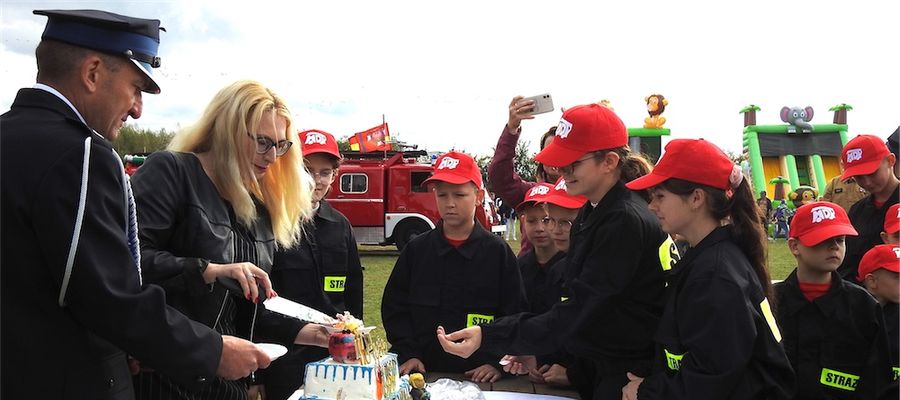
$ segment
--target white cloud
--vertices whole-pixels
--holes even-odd
[[[870,133],[886,137],[899,123],[894,99],[900,87],[896,74],[896,4],[804,0],[795,2],[764,0],[743,3],[712,1],[674,2],[536,2],[283,2],[78,2],[78,8],[96,7],[146,17],[157,14],[168,31],[162,35],[162,95],[146,97],[141,126],[171,128],[193,122],[215,92],[236,79],[258,79],[289,99],[299,128],[319,128],[341,136],[379,124],[383,115],[402,139],[436,151],[457,147],[487,155],[506,120],[506,107],[511,96],[551,93],[558,108],[609,98],[627,126],[640,126],[646,114],[642,98],[652,93],[662,93],[671,101],[665,114],[674,137],[704,137],[731,151],[740,151],[742,119],[737,110],[750,103],[760,105],[759,124],[776,124],[781,106],[814,106],[816,114],[813,124],[831,121],[830,106],[844,102],[855,106],[849,117],[851,134]],[[37,4],[4,2],[0,7],[3,78],[0,82],[0,108],[8,108],[17,87],[31,85],[35,73],[33,60],[15,50],[25,38],[38,36],[45,20],[29,11],[46,5],[74,9],[72,2]],[[525,122],[524,136],[536,151],[538,137],[559,118],[559,111]]]

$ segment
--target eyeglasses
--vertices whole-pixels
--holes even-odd
[[[333,175],[334,177],[335,171],[332,169],[327,169],[316,172],[317,171],[308,170],[308,173],[312,176],[314,180],[318,178],[321,178],[327,180],[331,179]]]
[[[287,140],[282,140],[276,143],[271,139],[265,136],[259,135],[254,136],[248,132],[248,136],[256,141],[256,152],[259,154],[266,154],[270,149],[274,148],[278,157],[282,156],[289,150],[293,143]]]
[[[560,167],[549,167],[556,171],[560,175],[566,175],[570,174],[583,162],[595,157],[597,153],[591,152],[588,156],[577,160],[566,166]]]
[[[574,223],[570,220],[557,220],[550,217],[544,217],[541,222],[545,225],[549,227],[550,230],[554,230],[558,226],[561,230],[566,231],[570,230]]]

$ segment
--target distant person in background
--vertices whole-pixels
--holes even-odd
[[[538,182],[554,183],[558,178],[558,173],[546,168],[541,164],[537,162],[536,178],[537,182],[524,181],[515,171],[514,159],[516,146],[521,132],[521,121],[525,119],[534,119],[529,113],[534,107],[533,101],[524,101],[522,96],[516,96],[511,101],[508,108],[509,118],[503,130],[495,148],[495,152],[488,168],[488,180],[496,192],[508,205],[513,206],[522,202],[527,191]],[[540,149],[543,150],[552,140],[556,131],[556,127],[552,127],[540,138]],[[519,256],[529,249],[531,244],[526,236],[522,235]]]
[[[822,193],[821,200],[831,202],[837,204],[847,212],[849,213],[850,208],[857,202],[868,195],[865,189],[859,186],[855,179],[851,177],[843,180],[841,174],[832,178],[830,182],[826,185],[826,190]],[[843,162],[841,166],[843,169]]]
[[[900,189],[900,181],[894,173],[894,168],[897,160],[880,137],[869,135],[860,135],[846,143],[842,151],[841,159],[844,169],[842,179],[854,178],[861,187],[868,191],[869,195],[853,205],[848,213],[851,221],[860,236],[847,238],[847,255],[838,271],[845,279],[856,281],[857,267],[863,254],[882,241],[880,236],[887,211],[891,206],[898,203],[898,189]]]
[[[772,218],[775,223],[775,230],[773,236],[776,239],[780,237],[787,239],[789,232],[789,227],[788,223],[791,212],[784,201],[781,201],[774,211]]]
[[[517,240],[517,234],[516,229],[517,227],[516,222],[518,215],[514,208],[510,208],[506,224],[506,240]],[[523,233],[522,238],[525,239],[524,231]]]
[[[769,221],[771,217],[772,213],[772,204],[771,200],[767,196],[767,191],[759,191],[759,197],[757,202],[760,212],[760,218],[763,229],[763,231],[768,238],[768,231]]]
[[[889,137],[886,142],[888,149],[895,157],[895,159],[900,159],[900,125]],[[900,162],[894,163],[894,173],[900,180]]]

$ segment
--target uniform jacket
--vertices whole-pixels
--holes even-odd
[[[396,263],[384,290],[382,305],[382,317],[388,340],[392,345],[391,351],[398,354],[400,364],[411,358],[420,358],[428,371],[463,372],[487,363],[495,365],[501,355],[480,350],[467,360],[444,352],[434,332],[440,324],[448,333],[476,324],[481,324],[523,311],[527,308],[521,277],[513,254],[505,242],[476,223],[468,239],[458,249],[447,243],[441,223],[437,228],[417,237],[405,247]]]
[[[843,262],[837,271],[845,280],[856,282],[859,262],[865,253],[876,245],[883,244],[879,234],[883,231],[885,215],[889,207],[898,203],[898,187],[895,187],[892,195],[879,209],[874,206],[872,193],[860,200],[850,208],[848,215],[854,228],[858,231],[858,236],[847,236],[846,241],[846,255]]]
[[[234,233],[228,207],[203,169],[198,158],[190,153],[162,151],[151,155],[132,178],[140,225],[142,270],[145,282],[157,284],[165,288],[168,302],[194,320],[214,328],[220,327],[217,321],[225,307],[225,297],[233,295],[218,284],[207,285],[201,275],[210,262],[225,264],[235,262]],[[254,310],[255,305],[238,295],[235,302],[237,312],[235,321],[238,336],[257,342],[272,342],[290,346],[305,323],[268,311],[261,305]],[[258,267],[270,273],[275,240],[266,208],[257,202],[257,222],[251,227]]]
[[[558,252],[552,256],[544,266],[539,265],[533,249],[518,257],[517,261],[523,281],[527,300],[529,305],[529,312],[536,313],[543,313],[550,309],[552,305],[560,301],[561,286],[561,282],[553,278],[559,274],[554,274],[553,268],[564,268],[564,264],[556,265],[559,261],[565,258],[565,253]]]
[[[51,93],[37,89],[20,89],[10,111],[0,117],[2,208],[2,278],[2,398],[93,399],[130,399],[134,396],[123,350],[187,386],[214,376],[222,349],[221,337],[212,330],[190,320],[166,305],[164,292],[156,285],[141,286],[140,274],[126,242],[127,208],[124,173],[110,142],[91,131],[68,105]],[[68,257],[72,256],[70,274],[66,274]],[[79,204],[83,204],[83,217],[79,219]]]
[[[675,265],[674,283],[670,285],[665,310],[656,337],[658,343],[656,373],[645,378],[638,391],[638,399],[785,399],[793,396],[794,374],[780,342],[781,337],[769,304],[752,267],[732,238],[728,226],[715,229],[693,248]]]
[[[332,316],[347,311],[363,321],[363,293],[362,270],[355,239],[349,222],[346,217],[324,201],[320,201],[313,222],[307,224],[301,244],[289,249],[280,249],[275,252],[273,269],[271,275],[273,287],[280,296],[314,308]],[[329,355],[327,349],[307,346],[295,345],[289,348],[289,353],[276,360],[263,372],[268,390],[278,384],[295,389],[303,384],[303,369],[308,362],[321,360]]]
[[[835,176],[827,185],[825,191],[822,195],[822,199],[837,204],[849,212],[850,208],[858,201],[866,197],[868,193],[857,184],[854,178],[851,178],[846,181],[842,181],[839,176]]]
[[[795,399],[872,399],[890,380],[891,371],[888,355],[886,336],[881,307],[865,289],[844,280],[835,272],[828,292],[811,302],[805,298],[800,288],[796,269],[785,280],[775,285],[777,305],[775,314],[783,336],[783,346],[797,377],[797,390]]]
[[[362,270],[356,243],[350,223],[345,216],[324,201],[320,201],[313,224],[308,224],[302,242],[293,248],[275,251],[272,275],[273,285],[280,296],[318,309],[330,315],[347,311],[358,318],[363,319],[363,293]]]
[[[650,212],[645,201],[619,183],[614,186],[596,207],[586,204],[580,212],[572,229],[570,250],[567,254],[567,290],[572,294],[568,300],[554,305],[549,311],[542,314],[520,314],[483,327],[482,348],[500,353],[544,355],[564,347],[570,354],[606,363],[598,367],[601,373],[621,373],[636,361],[649,361],[653,353],[653,334],[656,330],[663,307],[665,280],[658,251],[668,236],[660,229],[657,220]]]

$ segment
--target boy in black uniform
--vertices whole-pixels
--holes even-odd
[[[312,198],[315,214],[312,221],[306,224],[304,237],[300,245],[293,248],[280,250],[275,253],[271,278],[273,286],[280,296],[317,309],[332,316],[347,311],[358,318],[363,319],[363,293],[362,270],[355,238],[350,224],[346,217],[327,203],[325,199],[337,174],[342,159],[334,135],[318,130],[309,130],[299,133],[305,165],[315,184]],[[278,359],[264,372],[267,398],[276,400],[285,399],[303,384],[303,368],[308,362],[320,360],[328,356],[328,349],[296,345],[284,356]]]
[[[900,248],[895,244],[886,244],[876,246],[865,254],[859,265],[859,274],[858,279],[883,307],[892,372],[892,378],[896,381],[900,375],[900,352],[897,347],[900,341],[900,308],[898,304],[900,300]]]
[[[898,203],[898,188],[900,188],[900,181],[894,173],[894,166],[897,161],[895,155],[890,153],[884,141],[876,136],[860,135],[848,142],[842,150],[841,159],[844,169],[841,179],[855,178],[858,184],[870,194],[852,206],[848,214],[851,222],[860,236],[848,238],[846,246],[847,252],[844,260],[837,272],[846,280],[855,281],[857,275],[857,266],[864,253],[881,242],[880,234],[888,207]]]
[[[797,390],[794,399],[853,398],[873,398],[888,381],[887,343],[885,336],[881,309],[873,298],[858,286],[845,281],[835,272],[843,259],[845,236],[857,235],[842,207],[831,202],[813,202],[798,208],[792,223],[788,245],[797,262],[797,267],[786,280],[775,285],[777,299],[776,318],[781,328],[784,348],[797,375]]]
[[[519,216],[525,235],[532,242],[532,248],[528,250],[518,257],[517,261],[523,281],[530,312],[541,313],[549,309],[560,298],[552,295],[559,290],[554,289],[550,269],[566,255],[557,249],[550,236],[548,225],[549,219],[546,211],[542,203],[553,188],[549,183],[539,183],[527,191],[524,201],[515,207],[516,211]]]
[[[392,345],[391,351],[398,354],[401,374],[417,371],[463,372],[474,382],[496,381],[502,375],[496,367],[501,355],[479,352],[468,360],[445,353],[434,334],[439,325],[458,329],[490,322],[497,318],[523,311],[527,308],[521,277],[513,254],[504,241],[475,222],[475,210],[481,203],[483,194],[480,171],[470,155],[450,151],[437,159],[434,174],[422,184],[430,185],[435,194],[442,221],[436,228],[412,240],[403,250],[385,287],[382,303],[382,317],[388,340]]]

